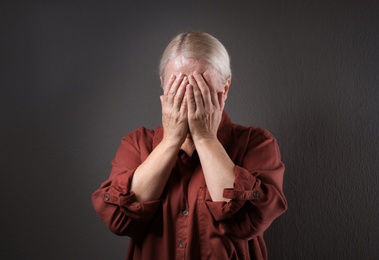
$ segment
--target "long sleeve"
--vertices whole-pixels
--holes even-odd
[[[119,235],[125,235],[136,238],[143,234],[148,223],[151,219],[160,204],[159,200],[136,204],[135,194],[130,189],[131,181],[135,170],[146,158],[151,151],[152,147],[152,133],[142,128],[123,138],[117,152],[115,157],[112,162],[112,168],[109,179],[102,183],[99,189],[92,194],[92,203],[97,213],[111,231]]]
[[[166,259],[173,259],[184,256],[188,259],[267,259],[267,251],[262,234],[277,217],[287,209],[287,203],[282,191],[284,167],[280,155],[278,145],[274,137],[264,129],[240,126],[232,123],[225,113],[217,136],[235,165],[234,169],[235,179],[233,188],[224,190],[223,196],[231,200],[227,202],[213,202],[208,191],[200,161],[196,151],[190,157],[182,150],[178,152],[175,164],[159,200],[137,203],[135,194],[130,188],[134,172],[160,143],[163,137],[163,127],[158,127],[153,131],[142,128],[123,138],[112,164],[112,168],[109,178],[91,195],[95,210],[111,231],[119,235],[125,235],[131,237],[127,259],[153,259],[159,256]]]
[[[237,159],[240,165],[234,166],[235,180],[234,189],[225,189],[223,194],[225,198],[232,199],[228,203],[224,202],[214,202],[210,200],[205,201],[215,220],[220,222],[223,230],[231,236],[243,239],[251,239],[255,236],[262,233],[269,227],[273,220],[283,213],[287,208],[287,202],[283,194],[282,188],[283,184],[284,164],[282,163],[278,145],[276,139],[266,131],[262,129],[254,129],[255,133],[250,135],[247,145],[241,144],[239,150],[245,150],[244,155],[242,160]]]

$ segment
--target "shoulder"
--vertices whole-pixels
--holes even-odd
[[[242,162],[235,160],[241,163],[241,165],[245,165],[248,168],[259,168],[264,169],[273,165],[279,166],[282,164],[281,159],[280,151],[278,143],[276,139],[271,132],[261,127],[255,126],[243,126],[234,124],[233,127],[234,131],[240,136],[236,140],[232,145],[232,151],[241,149],[243,151]],[[241,151],[240,151],[235,152],[240,155]],[[238,159],[239,157],[235,157]]]
[[[144,144],[152,144],[155,134],[156,131],[151,129],[146,128],[142,126],[129,133],[121,138],[121,142],[123,143],[127,143],[138,146],[143,143]]]
[[[265,129],[261,127],[257,126],[245,126],[233,123],[232,122],[232,127],[234,135],[247,138],[250,140],[262,141],[271,140],[275,140],[275,138],[272,134],[272,133]]]
[[[236,165],[262,165],[263,161],[267,161],[269,157],[270,158],[277,158],[277,144],[276,140],[272,134],[267,130],[261,127],[255,126],[245,126],[233,123],[232,122],[231,129],[228,144],[226,148],[229,155]]]

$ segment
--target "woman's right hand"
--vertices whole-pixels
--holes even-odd
[[[133,175],[130,190],[134,192],[138,203],[155,200],[159,199],[163,191],[172,169],[176,161],[177,154],[187,135],[188,131],[188,124],[186,98],[186,87],[188,80],[184,75],[180,74],[169,78],[164,84],[164,93],[160,98],[162,106],[162,123],[164,131],[162,142],[157,145],[143,162],[138,166]]]
[[[188,82],[188,78],[181,73],[178,76],[172,75],[171,76],[164,86],[164,94],[160,96],[161,103],[162,107],[162,124],[164,131],[164,135],[163,139],[167,141],[173,142],[180,146],[184,141],[187,135],[188,131],[187,105],[185,96],[186,88]]]

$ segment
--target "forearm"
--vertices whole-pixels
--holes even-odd
[[[181,72],[178,76],[172,75],[164,86],[164,94],[160,97],[162,108],[162,125],[164,129],[164,137],[162,141],[151,153],[147,158],[136,170],[132,179],[131,189],[136,195],[137,202],[144,202],[159,199],[162,193],[168,179],[171,171],[175,163],[177,154],[186,137],[188,130],[187,111],[185,99],[183,100],[185,93],[185,88],[187,84],[187,78]]]
[[[175,163],[177,153],[180,147],[179,143],[166,140],[163,140],[152,152],[147,158],[136,170],[133,176],[131,187],[131,190],[136,194],[137,202],[143,202],[158,199],[161,195],[171,171]]]
[[[208,190],[211,196],[213,201],[227,201],[231,200],[223,197],[223,192],[225,188],[233,188],[235,178],[234,171],[234,164],[228,155],[220,142],[215,138],[213,139],[204,139],[195,141],[195,145],[199,156]]]

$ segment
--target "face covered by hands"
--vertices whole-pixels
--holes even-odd
[[[217,138],[217,132],[221,119],[230,83],[230,78],[225,83],[221,78],[220,73],[208,63],[179,56],[168,62],[162,79],[164,89],[164,93],[161,97],[162,109],[162,122],[164,129],[164,138],[175,138],[182,143],[189,132],[194,142],[204,139],[208,139]]]

